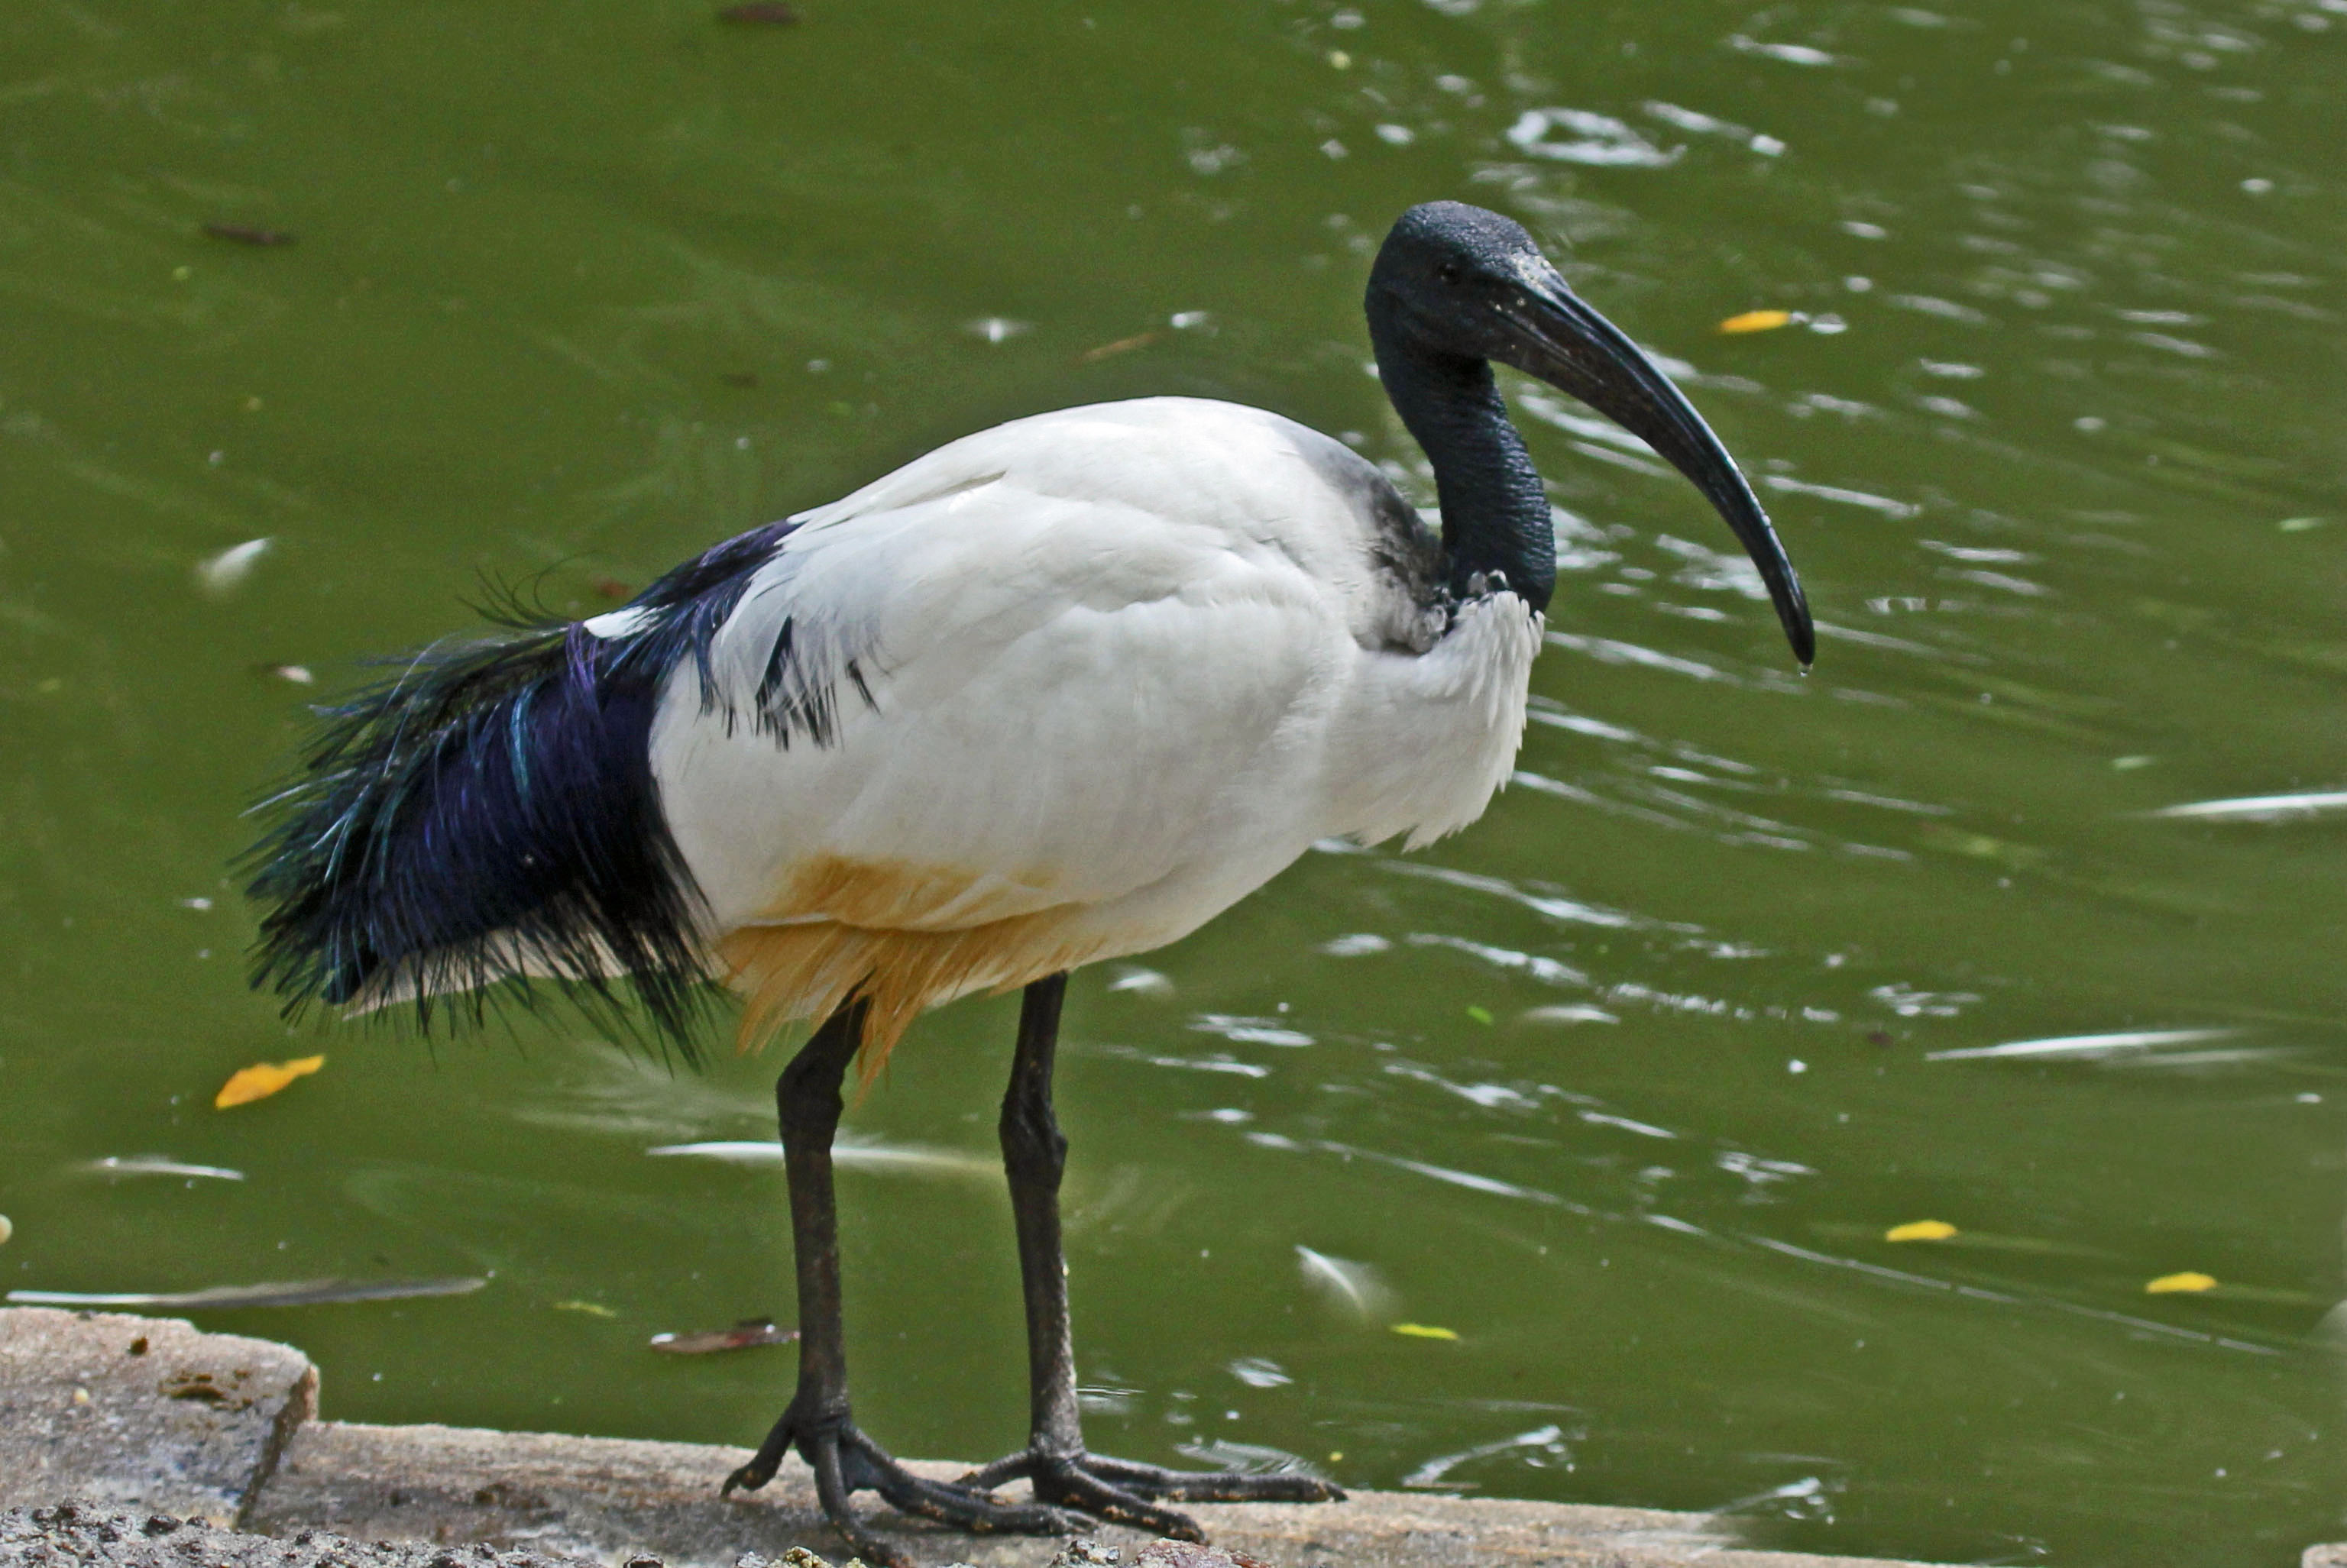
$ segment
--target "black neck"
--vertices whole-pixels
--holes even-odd
[[[1409,343],[1373,317],[1370,334],[1385,391],[1405,424],[1425,451],[1436,476],[1449,586],[1464,597],[1477,575],[1503,574],[1507,587],[1537,610],[1545,610],[1554,588],[1555,570],[1553,527],[1544,486],[1511,419],[1487,360],[1439,353]]]

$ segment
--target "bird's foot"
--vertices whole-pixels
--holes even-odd
[[[1235,1471],[1181,1471],[1084,1452],[1051,1452],[1032,1446],[961,1475],[958,1484],[985,1491],[1014,1478],[1029,1479],[1036,1502],[1077,1509],[1102,1520],[1130,1525],[1177,1540],[1204,1542],[1204,1533],[1194,1520],[1174,1510],[1157,1506],[1159,1501],[1306,1502],[1343,1501],[1344,1493],[1334,1484],[1316,1477],[1296,1473],[1251,1474]]]
[[[934,1481],[913,1474],[844,1417],[804,1419],[794,1400],[752,1460],[727,1476],[720,1496],[763,1488],[778,1471],[783,1457],[794,1446],[815,1471],[822,1510],[856,1554],[880,1568],[912,1568],[911,1558],[871,1532],[849,1506],[849,1494],[859,1490],[874,1490],[897,1510],[974,1532],[1053,1535],[1078,1532],[1081,1522],[1040,1499],[1031,1502],[1011,1502],[966,1482]]]

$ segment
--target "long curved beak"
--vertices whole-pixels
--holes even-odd
[[[1498,357],[1582,402],[1642,439],[1702,491],[1730,527],[1758,570],[1796,657],[1805,668],[1813,662],[1816,633],[1798,575],[1749,484],[1711,429],[1680,391],[1626,335],[1575,295],[1562,276],[1544,263],[1526,266],[1521,304],[1504,313],[1514,333],[1510,351]]]

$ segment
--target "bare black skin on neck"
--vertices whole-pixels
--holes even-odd
[[[1511,419],[1488,360],[1438,351],[1413,340],[1394,322],[1395,309],[1387,298],[1373,291],[1368,303],[1369,332],[1379,372],[1389,399],[1432,464],[1441,514],[1447,585],[1457,598],[1470,597],[1473,579],[1497,575],[1535,611],[1544,611],[1553,596],[1556,575],[1553,522],[1542,481]]]

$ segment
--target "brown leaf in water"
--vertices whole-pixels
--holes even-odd
[[[1151,346],[1160,340],[1162,333],[1153,330],[1133,336],[1108,342],[1085,351],[1079,356],[1080,362],[1090,363],[1120,354],[1137,351]]]
[[[690,1334],[662,1333],[651,1337],[650,1348],[672,1354],[707,1354],[794,1342],[798,1337],[797,1329],[781,1329],[769,1319],[743,1319],[731,1329]]]

